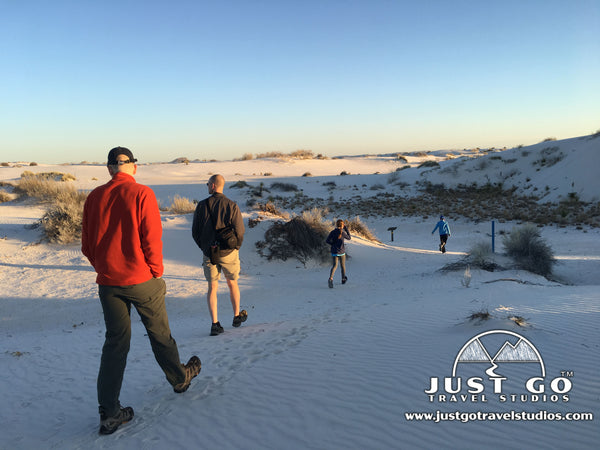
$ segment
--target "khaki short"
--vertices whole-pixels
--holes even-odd
[[[219,280],[221,272],[223,272],[227,280],[236,281],[239,277],[240,269],[239,250],[235,249],[228,255],[219,258],[219,262],[215,265],[212,264],[209,257],[203,255],[203,268],[205,277],[207,281],[215,281]]]

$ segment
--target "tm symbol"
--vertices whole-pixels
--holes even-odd
[[[574,371],[561,371],[561,376],[569,378],[574,377]]]

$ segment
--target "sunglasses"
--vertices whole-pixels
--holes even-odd
[[[123,160],[117,161],[117,165],[121,165],[133,163],[137,161],[135,159],[132,161],[128,159],[127,160]]]

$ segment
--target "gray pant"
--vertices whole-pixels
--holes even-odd
[[[171,334],[165,304],[166,285],[163,279],[154,278],[144,283],[128,286],[99,286],[99,295],[103,310],[106,328],[105,341],[102,351],[100,368],[97,382],[98,402],[101,410],[111,417],[120,410],[119,397],[130,344],[131,332],[130,312],[132,303],[137,310],[146,329],[156,360],[165,374],[169,384],[174,385],[185,382],[185,370],[180,360],[177,345]]]
[[[345,254],[340,256],[334,255],[332,255],[332,267],[330,271],[330,279],[333,279],[334,274],[337,268],[338,263],[338,259],[341,267],[341,271],[342,279],[346,277],[346,268],[345,263],[346,259],[346,255]]]

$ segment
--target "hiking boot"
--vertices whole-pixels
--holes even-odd
[[[224,332],[224,330],[219,321],[211,325],[211,330],[210,334],[211,336],[215,336],[220,334]]]
[[[234,316],[232,326],[235,327],[239,327],[242,323],[246,321],[248,315],[246,310],[241,310],[239,314],[240,315]]]
[[[333,281],[334,280],[330,279],[329,278],[328,283],[329,288],[333,288]]]
[[[130,421],[134,416],[134,412],[132,408],[130,407],[121,408],[121,406],[119,411],[116,415],[111,417],[107,417],[102,408],[100,408],[100,425],[99,434],[104,435],[112,434],[117,430],[119,426]]]
[[[201,369],[201,363],[200,359],[196,356],[192,356],[188,362],[185,366],[185,382],[178,384],[173,387],[176,393],[182,393],[186,391],[189,387],[192,379],[196,377],[200,373]]]
[[[347,278],[345,275],[342,279],[342,284],[345,284],[347,282]]]

